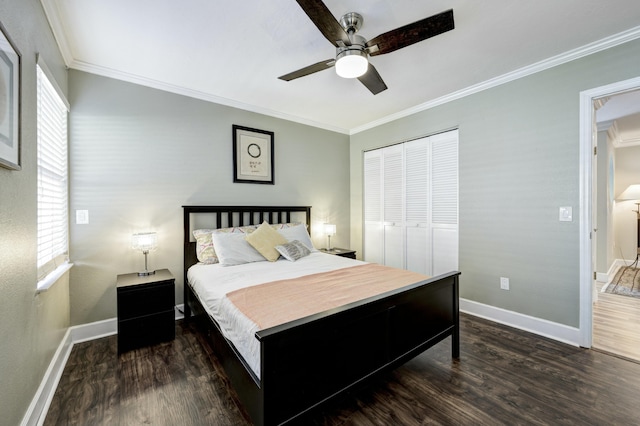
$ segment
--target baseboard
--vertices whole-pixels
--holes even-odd
[[[52,399],[71,351],[73,345],[70,330],[68,329],[57,349],[47,369],[39,387],[21,422],[21,426],[41,425],[44,421],[44,417],[43,413],[47,412]]]
[[[615,259],[612,263],[609,269],[606,273],[602,273],[598,272],[596,274],[596,281],[604,283],[608,283],[612,280],[616,273],[619,268],[624,266],[631,265],[635,260]]]
[[[113,318],[76,326],[68,328],[51,361],[47,369],[39,387],[21,423],[21,426],[29,426],[42,425],[44,421],[57,387],[74,344],[101,338],[117,334],[117,318]],[[183,313],[184,311],[183,304],[175,306],[175,319],[178,320],[184,317]]]
[[[572,327],[508,310],[461,298],[460,301],[460,311],[479,317],[529,332],[575,346],[579,346],[580,338],[580,332],[579,328]]]

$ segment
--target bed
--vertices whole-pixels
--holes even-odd
[[[245,352],[226,335],[226,331],[214,320],[207,303],[202,302],[189,281],[189,268],[199,263],[196,253],[196,243],[192,236],[195,228],[218,228],[256,226],[266,221],[271,224],[289,224],[296,221],[304,223],[307,231],[311,230],[311,208],[304,206],[184,206],[184,305],[185,321],[197,321],[205,330],[208,341],[222,365],[244,408],[255,425],[284,424],[295,420],[316,407],[354,388],[383,371],[403,363],[451,335],[452,358],[459,358],[459,329],[458,272],[454,271],[436,277],[421,279],[396,289],[255,331],[258,357],[254,366]],[[331,255],[320,254],[304,262],[328,263]],[[341,258],[340,262],[355,262],[354,267],[363,263]],[[205,227],[202,217],[208,218]]]

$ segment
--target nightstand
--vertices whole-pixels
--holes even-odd
[[[325,253],[339,256],[354,259],[356,259],[356,251],[354,250],[339,248],[334,247],[329,250],[325,248],[322,248],[318,250],[324,253]]]
[[[160,269],[154,275],[140,276],[136,273],[117,275],[117,305],[118,327],[118,354],[132,349],[175,339],[175,278],[168,269]]]

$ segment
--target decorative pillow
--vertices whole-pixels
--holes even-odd
[[[195,239],[196,239],[196,253],[198,261],[205,264],[213,264],[218,263],[218,259],[212,239],[212,233],[233,233],[246,234],[254,231],[258,227],[254,225],[250,226],[234,227],[215,229],[200,229],[192,231]]]
[[[245,239],[246,233],[212,233],[212,239],[219,262],[222,266],[230,266],[243,264],[247,263],[265,261],[265,258],[248,243]]]
[[[215,252],[212,239],[212,229],[200,229],[198,230],[194,230],[193,234],[196,240],[196,253],[198,261],[205,264],[211,264],[218,263],[218,259]]]
[[[288,228],[296,226],[301,225],[301,222],[289,222],[291,223],[275,224],[271,224],[270,226],[275,230],[285,229]]]
[[[303,244],[312,252],[317,251],[314,246],[311,240],[305,224],[300,224],[292,227],[277,230],[279,233],[286,238],[288,242],[292,241],[297,240]]]
[[[245,237],[246,241],[268,260],[272,262],[277,260],[281,254],[274,247],[278,245],[286,244],[288,240],[275,230],[265,221],[256,230]]]
[[[281,245],[276,246],[275,249],[284,257],[288,260],[294,262],[297,260],[310,254],[310,251],[304,244],[297,240],[295,240],[288,243]]]

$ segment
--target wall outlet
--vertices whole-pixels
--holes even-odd
[[[500,277],[500,288],[504,290],[509,290],[509,278],[504,277]]]

